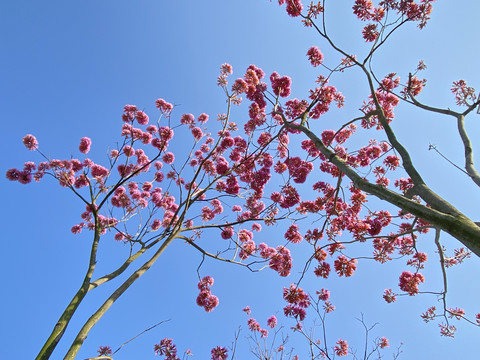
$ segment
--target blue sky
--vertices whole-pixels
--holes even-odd
[[[77,156],[79,139],[85,135],[93,139],[91,158],[105,159],[105,150],[118,142],[122,109],[125,104],[134,104],[154,114],[154,100],[161,97],[177,105],[176,114],[208,112],[212,117],[224,111],[225,101],[222,92],[215,84],[219,66],[225,62],[232,64],[236,76],[242,76],[248,64],[256,64],[268,74],[274,71],[293,77],[292,97],[303,98],[319,72],[308,64],[305,54],[310,46],[317,45],[322,49],[327,60],[336,57],[315,34],[290,17],[275,3],[264,0],[224,1],[97,1],[89,0],[80,2],[46,1],[19,1],[0,4],[0,29],[2,33],[0,102],[3,109],[3,129],[0,133],[0,149],[5,155],[1,171],[20,166],[27,160],[39,161],[37,154],[26,151],[20,141],[26,133],[36,134],[44,153],[54,158]],[[114,348],[153,324],[166,319],[172,320],[129,344],[117,354],[116,359],[153,358],[152,346],[164,337],[173,337],[180,351],[190,348],[199,360],[208,358],[211,347],[231,344],[235,330],[241,325],[244,330],[239,340],[245,344],[246,317],[240,310],[250,304],[255,318],[264,323],[272,313],[282,314],[281,287],[296,281],[295,274],[285,280],[269,270],[253,274],[241,268],[208,262],[202,267],[202,275],[212,275],[216,281],[213,290],[222,303],[213,313],[207,314],[195,304],[197,276],[196,270],[201,259],[192,249],[179,244],[170,247],[162,258],[107,314],[91,332],[78,358],[93,357],[99,345],[109,345]],[[0,358],[33,358],[81,281],[89,249],[89,233],[73,237],[69,228],[77,222],[84,207],[73,195],[48,179],[26,186],[9,182],[3,177],[1,181],[5,203],[2,221],[4,255],[1,268],[4,275],[0,309],[1,315],[0,336],[8,346],[1,346]],[[423,323],[418,315],[436,302],[434,297],[400,298],[397,304],[387,305],[379,299],[384,288],[396,286],[400,265],[364,263],[354,277],[325,283],[311,277],[303,284],[306,289],[330,288],[337,310],[329,319],[327,332],[332,346],[339,336],[358,346],[363,343],[362,326],[354,319],[363,313],[368,323],[379,322],[374,336],[388,336],[393,348],[404,342],[402,359],[455,357],[474,358],[478,353],[471,340],[478,339],[478,328],[460,323],[456,340],[440,338],[436,325]],[[443,107],[455,107],[449,88],[454,80],[465,79],[473,86],[480,83],[477,42],[480,28],[476,25],[480,4],[466,0],[450,2],[440,0],[435,4],[432,20],[421,32],[412,25],[395,35],[374,63],[380,75],[396,71],[404,78],[422,58],[428,66],[425,76],[430,79],[420,100]],[[453,161],[461,163],[462,151],[453,120],[399,106],[394,127],[411,152],[416,164],[426,170],[425,179],[433,188],[477,221],[479,192],[465,177],[428,149],[428,144],[434,144]],[[480,271],[479,259],[471,259],[464,266],[451,270],[449,284],[451,305],[479,312],[480,281],[473,275]],[[359,31],[361,25],[353,16],[342,15],[341,4],[331,4],[332,17],[328,21],[333,37],[356,54],[365,51]],[[352,116],[365,96],[364,84],[358,74],[334,78],[334,84],[347,96],[346,116]],[[81,307],[53,358],[60,358],[75,335],[74,328],[84,321],[106,292],[98,289]],[[100,258],[104,267],[127,251],[122,245],[105,243]],[[440,282],[438,265],[432,252],[432,262],[424,272],[431,275],[423,288],[438,290]],[[479,124],[468,123],[473,142],[480,143]],[[261,233],[265,240],[284,236],[280,230]],[[433,234],[422,239],[424,248],[432,251]],[[246,104],[235,112],[239,123],[245,118]],[[326,118],[334,125],[320,125],[324,128],[340,124],[343,118]],[[305,344],[293,336],[291,345],[298,349]],[[444,243],[456,247],[455,241],[444,236]],[[287,327],[293,325],[287,319],[281,318]]]

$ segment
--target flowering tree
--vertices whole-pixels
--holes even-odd
[[[406,148],[392,129],[396,108],[402,104],[454,119],[458,124],[459,138],[465,149],[465,175],[480,186],[480,176],[474,167],[472,147],[465,126],[466,117],[474,115],[480,104],[474,90],[463,80],[454,81],[451,90],[460,109],[454,110],[424,104],[419,97],[427,81],[418,76],[426,67],[422,61],[402,82],[396,73],[377,74],[372,61],[392,36],[408,23],[416,23],[420,29],[425,28],[432,10],[433,0],[412,1],[400,0],[373,2],[366,0],[352,1],[354,15],[365,24],[361,33],[367,45],[365,56],[353,54],[337,45],[327,30],[328,4],[324,1],[305,5],[299,0],[278,1],[291,17],[299,19],[329,47],[339,53],[340,61],[325,59],[320,47],[313,46],[305,53],[312,66],[321,69],[309,93],[291,97],[291,78],[273,71],[268,77],[260,67],[251,64],[241,77],[229,82],[233,69],[229,64],[222,65],[217,81],[227,99],[226,110],[213,122],[207,114],[175,116],[174,105],[160,98],[155,103],[159,114],[154,121],[136,105],[125,105],[122,119],[121,140],[116,148],[109,152],[107,164],[86,158],[93,143],[86,137],[80,139],[78,159],[58,160],[45,156],[34,135],[25,135],[23,142],[27,149],[37,151],[43,158],[41,162],[26,162],[22,169],[11,169],[6,172],[7,179],[25,184],[50,176],[75,194],[86,208],[70,231],[75,234],[91,230],[91,251],[85,276],[76,293],[56,323],[38,356],[42,360],[51,356],[80,304],[89,292],[105,284],[117,281],[117,286],[80,329],[64,358],[75,358],[91,329],[123,293],[157,261],[170,244],[180,241],[196,249],[202,257],[246,267],[254,271],[268,267],[283,277],[290,276],[293,264],[291,249],[301,243],[310,251],[301,273],[283,293],[286,304],[284,314],[294,320],[293,330],[306,335],[302,325],[310,307],[321,318],[334,309],[326,289],[309,294],[299,287],[303,277],[309,274],[326,279],[334,273],[340,277],[352,277],[362,257],[384,264],[397,257],[405,260],[405,270],[398,274],[398,290],[386,289],[383,298],[393,303],[399,295],[417,295],[424,280],[422,271],[428,258],[436,257],[441,265],[444,288],[436,293],[442,301],[441,308],[431,307],[421,316],[427,321],[438,319],[442,335],[453,336],[455,329],[451,319],[462,319],[480,326],[480,314],[465,314],[464,309],[448,307],[446,268],[459,264],[473,253],[480,257],[480,226],[428,187]],[[333,84],[337,78],[358,70],[365,77],[364,97],[354,118],[347,115],[339,127],[329,130],[321,120],[335,107],[342,108],[346,99]],[[105,237],[127,245],[128,257],[102,276],[96,273],[98,250]],[[199,273],[197,304],[210,313],[220,301],[212,292],[213,278]],[[284,227],[284,244],[257,242],[254,234],[275,224]],[[348,355],[348,343],[340,338],[333,347],[323,346],[312,352],[312,358]],[[426,254],[417,244],[417,238],[433,229],[437,254]],[[173,340],[166,338],[154,347],[156,354],[172,359],[178,358]],[[249,120],[241,123],[232,119],[232,107],[244,102],[247,98]],[[448,233],[464,245],[450,253],[441,243],[441,232]],[[253,334],[265,338],[269,333],[250,317],[247,324]],[[373,196],[399,209],[397,213],[382,206],[366,206]],[[212,359],[227,359],[227,349],[220,347],[212,349]],[[188,145],[183,152],[171,152],[171,144],[177,139]],[[376,349],[387,347],[388,341],[383,338],[376,342]],[[99,354],[107,357],[112,353],[108,347],[101,347]],[[268,318],[267,327],[276,328],[276,318]],[[368,138],[357,136],[360,131],[369,134]],[[317,343],[307,335],[310,347]],[[283,348],[277,347],[277,353],[283,354]]]

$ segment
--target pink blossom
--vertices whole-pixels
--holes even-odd
[[[232,74],[233,72],[233,68],[230,64],[226,63],[225,63],[221,65],[220,70],[222,74]]]
[[[234,232],[234,229],[231,227],[227,227],[223,229],[221,235],[222,239],[226,239],[225,240],[229,239],[233,236]]]
[[[450,326],[442,323],[443,324],[439,324],[441,336],[452,337],[453,339],[455,331],[457,330],[455,326],[451,325]]]
[[[11,181],[19,181],[19,179],[21,175],[21,171],[17,169],[9,169],[6,173],[6,178]]]
[[[239,94],[246,92],[248,90],[248,86],[246,81],[243,79],[239,78],[238,80],[237,78],[232,86],[232,92]]]
[[[125,105],[124,108],[124,112],[133,112],[137,111],[137,107],[134,105]]]
[[[285,234],[285,238],[291,242],[295,244],[299,243],[303,240],[303,236],[298,232],[298,225],[294,224],[292,224],[288,229],[286,233]]]
[[[294,331],[302,331],[303,329],[303,327],[301,323],[300,322],[296,322],[298,323],[293,327],[290,328]],[[299,360],[298,355],[295,355],[293,359],[294,360]]]
[[[389,342],[387,338],[386,337],[382,337],[378,342],[378,346],[383,349],[384,348],[389,347]]]
[[[108,356],[113,354],[112,349],[108,346],[100,346],[98,351],[97,351],[100,356]]]
[[[371,0],[355,0],[355,3],[353,7],[354,13],[360,19],[364,21],[370,20],[373,18],[375,9],[373,4]]]
[[[261,133],[257,141],[257,142],[260,146],[264,146],[268,145],[272,138],[271,134],[267,133],[268,132],[264,132],[262,133]]]
[[[91,139],[87,137],[83,137],[80,142],[79,149],[81,153],[86,154],[90,151],[91,141]]]
[[[162,223],[159,219],[155,219],[155,221],[154,219],[151,225],[152,230],[156,231],[157,230],[161,227]]]
[[[158,132],[162,141],[166,142],[172,139],[174,135],[174,131],[169,127],[167,126],[163,126],[158,129]]]
[[[244,229],[243,229],[238,232],[238,238],[241,243],[242,241],[242,243],[250,240],[253,239],[253,234],[251,231]]]
[[[157,171],[154,176],[154,181],[158,182],[162,182],[164,180],[164,176],[163,172]]]
[[[256,223],[252,224],[252,230],[255,231],[260,232],[262,228],[260,224],[259,223]]]
[[[239,258],[243,260],[245,260],[246,259],[256,251],[256,246],[255,242],[251,240],[247,240],[241,245],[241,249],[239,253]]]
[[[128,157],[130,157],[134,155],[135,154],[135,150],[130,146],[126,145],[123,149],[123,153]]]
[[[181,124],[188,125],[190,125],[194,123],[194,118],[193,114],[183,114],[180,120]]]
[[[106,177],[108,174],[108,170],[100,165],[94,164],[90,167],[91,171],[91,175],[94,177]]]
[[[275,95],[282,97],[286,97],[290,95],[290,91],[291,81],[290,77],[286,76],[280,77],[280,75],[276,72],[275,72],[271,74],[270,79],[272,84],[272,88]]]
[[[229,164],[224,157],[220,156],[216,159],[216,163],[217,162],[215,169],[216,171],[219,175],[223,175],[227,174],[230,169],[229,168]]]
[[[418,287],[419,283],[423,283],[425,281],[423,275],[419,273],[417,273],[413,274],[407,271],[403,271],[399,279],[399,285],[400,289],[406,292],[410,295],[412,296],[418,293]]]
[[[328,278],[331,268],[330,264],[324,261],[323,260],[314,270],[314,274],[319,277]]]
[[[38,142],[34,135],[29,134],[25,136],[22,138],[23,143],[28,150],[34,151],[38,146]]]
[[[300,202],[300,197],[296,189],[290,185],[286,186],[282,189],[283,200],[280,204],[281,209],[282,208],[289,208],[294,206]]]
[[[321,65],[323,61],[324,57],[320,50],[316,46],[312,46],[307,52],[307,53],[309,60],[314,67]]]
[[[83,160],[83,166],[85,167],[89,167],[95,164],[94,163],[92,160],[91,160],[87,158],[88,159]],[[51,164],[48,165],[51,166]]]
[[[465,315],[465,311],[463,309],[457,308],[448,308],[447,310],[449,314],[447,315],[452,318],[457,318],[455,319],[460,320]]]
[[[323,307],[326,313],[330,313],[334,311],[335,310],[335,306],[331,303],[332,302],[326,301]]]
[[[174,154],[172,152],[168,152],[163,155],[162,160],[167,164],[172,164],[174,162],[175,158]]]
[[[318,299],[324,301],[328,301],[330,296],[330,294],[329,290],[325,289],[322,288],[320,291],[317,291],[318,297]]]
[[[116,160],[114,159],[118,158],[119,154],[119,151],[117,150],[112,150],[111,149],[110,154],[111,159]]]
[[[214,282],[213,278],[209,276],[205,276],[197,285],[200,290],[200,294],[197,297],[197,305],[204,307],[205,311],[210,312],[219,304],[219,300],[216,296],[211,294],[210,288]]]
[[[366,42],[372,42],[376,40],[378,38],[379,34],[378,30],[377,29],[377,24],[369,24],[365,26],[362,32],[363,38],[364,38]]]
[[[167,102],[163,99],[157,99],[155,102],[156,107],[160,110],[165,113],[169,113],[172,111],[173,107],[173,105]]]
[[[281,174],[287,170],[288,168],[287,164],[279,161],[279,162],[276,163],[274,167],[274,171],[279,174]]]
[[[273,315],[267,319],[267,324],[270,328],[274,328],[277,324],[277,318]]]
[[[226,186],[227,186],[225,190],[226,193],[234,195],[238,194],[240,190],[237,179],[235,176],[232,175],[228,177],[226,181]]]
[[[356,268],[357,259],[352,259],[348,260],[344,255],[340,255],[334,263],[335,270],[340,277],[343,276],[347,277],[352,276]]]
[[[301,0],[283,0],[279,1],[279,4],[283,4],[285,2],[287,3],[286,10],[289,15],[293,17],[296,17],[300,15],[302,10],[303,10],[303,6],[301,2]]]
[[[137,122],[141,125],[147,125],[149,121],[149,117],[148,116],[145,112],[141,111],[137,111],[135,115]]]
[[[71,228],[71,232],[74,234],[78,234],[81,233],[82,229],[82,225],[78,224],[79,225],[75,225]]]
[[[250,318],[247,322],[249,329],[253,332],[262,330],[261,329],[260,325],[254,318]]]
[[[117,166],[117,170],[120,176],[122,177],[126,177],[130,175],[132,170],[132,167],[130,163],[128,166],[123,165],[125,164],[121,164]]]
[[[269,266],[271,269],[278,272],[280,276],[285,277],[289,275],[292,267],[292,258],[289,250],[283,246],[278,246],[275,252],[272,252],[270,247],[266,250],[264,256],[270,257]]]
[[[337,344],[334,348],[334,350],[337,356],[344,356],[348,355],[348,345],[347,341],[339,339],[336,343]]]
[[[80,188],[87,186],[88,186],[89,182],[87,176],[83,174],[81,174],[75,179],[74,184],[75,188],[79,189]]]
[[[211,352],[211,360],[227,360],[228,356],[227,348],[218,346],[217,347],[212,349]]]
[[[204,124],[208,121],[209,117],[209,115],[205,113],[203,113],[197,117],[197,121],[202,124]]]
[[[331,145],[334,139],[335,131],[331,130],[324,130],[321,135],[322,139],[322,142],[327,146]]]
[[[176,346],[173,342],[173,339],[170,339],[166,338],[162,340],[161,339],[160,344],[156,344],[154,347],[154,351],[155,355],[165,355],[165,359],[168,360],[177,360],[177,351]]]
[[[191,131],[194,138],[194,139],[198,141],[199,140],[203,137],[203,133],[201,129],[198,127],[193,127]]]

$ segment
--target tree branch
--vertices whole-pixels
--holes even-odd
[[[309,129],[301,125],[285,122],[285,127],[301,131],[309,138],[313,141],[317,149],[325,156],[360,189],[392,204],[438,227],[456,238],[476,254],[480,258],[480,227],[446,201],[442,200],[441,203],[446,203],[446,206],[437,208],[426,206],[418,203],[384,187],[369,182],[361,176],[338,156],[324,145],[320,138]],[[441,198],[425,186],[429,190],[430,197]]]

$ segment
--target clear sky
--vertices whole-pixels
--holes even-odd
[[[303,98],[319,72],[308,64],[305,54],[309,47],[316,44],[328,58],[334,55],[319,37],[286,14],[284,8],[266,0],[153,1],[87,0],[79,2],[19,0],[0,4],[1,63],[0,103],[3,109],[0,151],[5,154],[0,171],[21,166],[26,160],[41,161],[37,154],[26,150],[20,142],[25,134],[36,134],[43,152],[53,158],[77,157],[79,138],[89,136],[93,142],[91,157],[102,160],[107,149],[118,141],[123,105],[135,104],[149,113],[155,113],[154,102],[159,96],[177,105],[177,118],[183,113],[208,113],[213,117],[225,110],[225,98],[215,82],[219,66],[227,61],[234,67],[234,76],[241,77],[249,64],[256,64],[268,74],[275,71],[293,78],[292,97]],[[215,277],[214,293],[220,298],[220,306],[208,315],[195,304],[197,272],[201,257],[193,250],[180,243],[170,247],[159,262],[120,299],[91,332],[78,358],[94,356],[99,345],[116,347],[153,324],[166,319],[172,319],[124,347],[114,359],[153,359],[153,345],[163,338],[173,337],[180,351],[191,349],[197,359],[207,359],[212,346],[229,346],[239,325],[244,329],[239,341],[246,345],[246,317],[240,309],[250,304],[255,318],[264,324],[273,313],[289,328],[293,322],[282,317],[281,287],[297,280],[301,265],[286,280],[269,270],[253,274],[242,268],[207,261],[201,274]],[[2,290],[0,300],[0,358],[34,358],[60,314],[80,284],[88,256],[90,235],[87,231],[76,237],[69,232],[84,208],[75,196],[49,179],[25,186],[0,178],[3,194]],[[419,315],[437,301],[434,296],[403,297],[390,306],[380,299],[384,288],[396,287],[401,264],[381,265],[364,262],[354,277],[323,282],[312,276],[303,284],[308,291],[328,287],[337,310],[330,316],[327,331],[331,345],[340,337],[361,348],[364,340],[361,324],[355,319],[364,314],[367,324],[379,323],[373,335],[389,337],[392,348],[404,342],[402,359],[453,358],[475,359],[478,355],[479,328],[458,322],[456,339],[440,338],[437,325],[423,323]],[[473,86],[480,84],[478,44],[480,3],[470,0],[436,1],[431,21],[421,32],[411,24],[394,36],[374,63],[380,75],[396,71],[404,78],[422,58],[429,67],[424,74],[429,80],[421,99],[434,106],[455,107],[450,90],[452,81],[465,79]],[[394,126],[411,151],[415,163],[426,170],[427,183],[477,222],[480,193],[467,178],[427,148],[433,143],[453,161],[461,164],[462,150],[453,120],[400,107]],[[463,307],[471,313],[479,312],[480,282],[478,277],[480,262],[474,258],[449,273],[449,305]],[[332,0],[329,24],[333,37],[355,54],[365,50],[359,31],[361,23]],[[359,77],[339,76],[334,83],[347,97],[346,117],[354,116],[366,93]],[[84,301],[53,358],[60,358],[76,334],[75,330],[101,302],[102,289]],[[101,270],[129,251],[120,244],[105,244],[99,257]],[[428,278],[423,290],[439,291],[441,283],[438,261],[432,252],[432,260],[425,272]],[[470,117],[468,127],[473,141],[480,145],[478,115]],[[260,235],[267,241],[284,233],[269,229]],[[422,238],[422,246],[432,251],[433,233]],[[238,124],[245,118],[246,104],[236,112]],[[300,350],[305,343],[293,336],[290,345]],[[458,245],[446,236],[441,239],[451,248]],[[336,125],[343,119],[329,119]],[[254,357],[246,352],[241,358]]]

